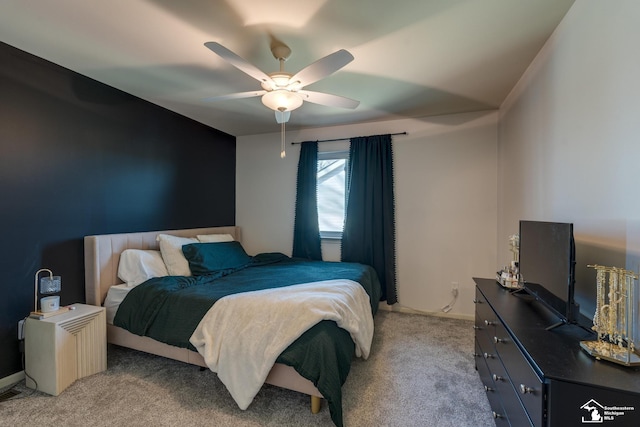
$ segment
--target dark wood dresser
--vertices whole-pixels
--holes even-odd
[[[475,352],[476,368],[485,387],[497,426],[538,426],[563,427],[592,425],[615,426],[640,426],[640,367],[627,367],[606,361],[596,360],[580,348],[579,341],[594,339],[594,335],[577,325],[566,324],[550,330],[545,329],[558,321],[540,303],[514,295],[508,290],[503,288],[493,279],[473,278],[476,284],[475,313]]]

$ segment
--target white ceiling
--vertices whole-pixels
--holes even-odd
[[[287,125],[290,129],[495,109],[500,105],[575,0],[108,0],[62,0],[50,1],[2,0],[0,4],[0,40],[8,44],[236,136],[280,131],[272,112],[261,104],[259,97],[206,103],[202,98],[260,89],[258,82],[224,61],[204,46],[206,41],[217,41],[266,72],[277,71],[279,66],[269,50],[270,33],[290,46],[293,52],[284,69],[294,73],[320,58],[342,48],[352,53],[356,59],[336,73],[307,88],[352,98],[362,102],[354,111],[306,103],[293,112]]]

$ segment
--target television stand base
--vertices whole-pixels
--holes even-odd
[[[568,324],[569,323],[563,320],[561,320],[545,328],[545,330],[549,331],[558,327]]]

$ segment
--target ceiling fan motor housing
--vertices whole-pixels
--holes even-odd
[[[263,89],[269,91],[278,89],[295,90],[291,86],[291,82],[290,80],[293,75],[289,73],[281,71],[277,72],[269,73],[270,80],[260,82]]]

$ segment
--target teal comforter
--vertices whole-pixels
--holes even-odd
[[[226,295],[331,279],[350,279],[361,284],[370,297],[372,314],[376,313],[381,293],[379,281],[373,268],[361,264],[313,261],[290,258],[282,254],[270,253],[248,258],[248,262],[229,268],[211,271],[198,276],[169,276],[151,279],[131,290],[118,309],[113,324],[138,335],[147,336],[164,343],[194,350],[188,340],[201,319],[215,302]],[[342,399],[341,388],[347,377],[355,351],[355,346],[348,332],[340,328],[332,321],[322,321],[303,334],[280,355],[277,362],[291,366],[302,376],[312,381],[328,402],[332,419],[337,426],[342,426]]]

